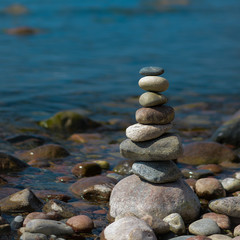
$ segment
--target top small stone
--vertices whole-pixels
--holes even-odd
[[[164,69],[159,67],[149,66],[151,67],[145,67],[141,69],[140,69],[139,73],[142,75],[147,76],[156,76],[160,75],[164,73]]]

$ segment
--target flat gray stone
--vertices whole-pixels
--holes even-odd
[[[230,217],[240,218],[240,197],[228,197],[224,198],[218,199],[212,201],[209,203],[209,207],[213,212],[226,215]]]
[[[143,67],[142,70],[141,68],[139,72],[141,75],[148,76],[156,76],[160,75],[164,73],[164,69],[160,67],[151,66],[149,67]]]
[[[127,216],[129,217],[124,217],[118,220],[107,226],[105,230],[104,231],[104,239],[109,240],[117,239],[120,240],[132,239],[137,240],[157,240],[157,239],[153,231],[148,225],[146,222],[137,218],[132,216]]]
[[[146,125],[138,123],[128,127],[126,130],[126,136],[132,140],[133,141],[139,142],[146,141],[158,138],[159,137],[168,131],[172,128],[172,124],[156,125]]]
[[[160,105],[167,103],[168,99],[164,95],[153,92],[146,92],[142,94],[139,99],[139,103],[144,107],[149,107],[153,106]]]
[[[181,172],[176,165],[176,164],[171,161],[164,161],[160,162],[135,162],[132,167],[132,170],[134,174],[135,174],[141,178],[153,183],[162,183],[173,182],[180,178],[182,176]]]
[[[29,221],[26,226],[26,232],[37,233],[41,233],[47,235],[52,235],[50,234],[57,235],[70,235],[74,233],[73,229],[69,226],[62,222],[53,220],[41,219],[34,219],[30,221]]]
[[[240,189],[240,180],[235,178],[226,178],[222,180],[221,179],[221,183],[226,191],[231,192],[239,191]]]
[[[178,136],[174,134],[167,133],[156,139],[143,142],[134,142],[129,139],[124,140],[120,145],[120,151],[123,157],[139,161],[159,161],[174,160],[178,158],[182,153],[182,145],[180,140]]]
[[[139,87],[146,91],[161,92],[163,92],[167,90],[169,86],[169,83],[165,78],[157,76],[146,76],[142,78],[141,78],[138,83]]]
[[[196,235],[201,235],[208,236],[213,234],[217,234],[221,233],[221,231],[217,224],[214,220],[206,218],[204,218],[196,221],[189,225],[189,232]]]

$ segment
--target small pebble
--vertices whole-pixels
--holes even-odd
[[[201,169],[206,169],[211,171],[215,174],[218,174],[222,172],[223,170],[223,169],[220,165],[216,164],[207,164],[205,165],[201,165],[196,168]]]
[[[188,169],[184,168],[186,169],[182,169],[182,171],[181,171],[184,177],[187,178],[191,178],[196,179],[205,178],[209,176],[212,176],[213,174],[214,173],[209,170],[203,169],[191,170],[193,169]]]
[[[226,195],[226,193],[220,181],[214,178],[202,178],[198,180],[197,181],[195,187],[196,192],[199,197],[202,198],[210,200],[219,198],[227,196]]]
[[[45,234],[37,233],[36,233],[25,232],[21,235],[20,240],[48,240],[47,236]]]
[[[173,213],[169,215],[162,220],[168,223],[170,227],[170,231],[174,232],[175,234],[180,235],[184,234],[186,230],[184,222],[180,214],[176,213]]]
[[[231,224],[230,220],[228,216],[221,214],[219,214],[211,212],[209,213],[207,213],[202,216],[202,218],[208,218],[214,220],[221,229],[227,230],[231,228]]]
[[[233,175],[233,177],[240,180],[240,172],[235,172]]]
[[[66,224],[72,227],[72,229],[76,232],[92,232],[90,231],[94,228],[94,224],[92,220],[92,219],[85,215],[80,215],[72,217],[67,220]]]
[[[214,235],[210,235],[209,238],[209,239],[214,240],[231,240],[232,238],[228,236],[220,234],[212,234]]]
[[[234,237],[239,236],[240,236],[240,225],[237,225],[234,229]]]
[[[194,222],[189,225],[189,232],[196,235],[202,235],[206,236],[214,234],[217,234],[221,232],[221,231],[216,222],[211,219],[204,218],[206,219],[201,219]]]
[[[160,75],[164,73],[164,69],[160,67],[151,66],[149,67],[145,67],[141,68],[139,72],[141,75],[148,76],[156,76]]]
[[[226,178],[222,180],[221,181],[221,182],[225,190],[229,192],[232,192],[240,190],[240,180],[235,178]]]
[[[10,225],[12,230],[16,230],[22,227],[24,219],[22,216],[16,216],[13,221],[12,221]]]

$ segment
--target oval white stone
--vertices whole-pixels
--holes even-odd
[[[126,130],[126,136],[132,140],[137,142],[150,140],[153,139],[160,137],[161,135],[165,133],[172,128],[172,124],[158,125],[146,125],[138,123],[128,127]]]
[[[162,92],[167,90],[169,86],[169,83],[165,78],[157,76],[148,76],[141,78],[138,83],[141,89],[142,88],[143,90],[157,92]]]

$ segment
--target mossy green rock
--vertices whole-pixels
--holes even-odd
[[[230,144],[236,146],[236,147],[240,147],[240,116],[235,118],[234,118],[224,123],[221,127],[216,130],[212,137],[212,140],[221,143]]]
[[[55,115],[48,119],[40,122],[39,124],[43,127],[52,130],[65,131],[70,132],[81,131],[93,128],[99,127],[101,123],[96,122],[81,114],[77,112],[71,111],[62,111],[55,114]]]

